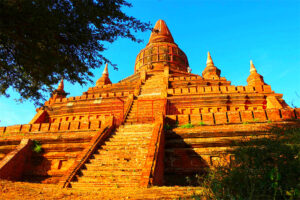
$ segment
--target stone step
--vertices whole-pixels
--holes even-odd
[[[140,159],[145,157],[147,152],[149,151],[145,150],[133,150],[126,152],[123,150],[119,151],[115,151],[111,150],[113,151],[103,151],[98,154],[94,155],[90,158],[93,159],[97,159],[103,161],[109,161],[112,159],[126,160],[135,159]]]
[[[128,141],[124,140],[120,140],[114,139],[112,138],[110,141],[106,141],[105,144],[107,146],[109,145],[114,146],[118,146],[133,145],[145,145],[149,144],[149,141],[147,140],[142,140],[140,139]]]
[[[153,126],[152,124],[151,127],[145,127],[141,126],[144,124],[138,124],[140,128],[136,128],[132,127],[134,128],[127,127],[123,128],[125,127],[119,127],[116,132],[116,133],[123,132],[121,133],[128,132],[136,132],[141,133],[148,132],[152,132]],[[127,125],[130,126],[132,125]]]
[[[138,124],[147,124],[152,123],[154,122],[150,120],[146,121],[144,121],[138,120],[140,121],[130,122],[126,122],[123,124],[127,125]]]
[[[92,159],[88,162],[90,163],[94,162],[103,163],[108,163],[115,162],[115,160],[121,161],[124,162],[130,160],[138,160],[145,159],[147,151],[143,151],[145,152],[132,152],[131,154],[127,153],[120,153],[120,152],[113,154],[115,153],[108,153],[102,152],[102,153],[91,158]],[[93,159],[97,159],[97,161],[95,160],[91,160]]]
[[[127,128],[127,127],[125,128],[119,127],[116,132],[116,134],[127,132],[134,132],[141,133],[152,132],[153,127],[149,127],[133,128]],[[144,124],[139,124],[140,126]]]
[[[131,132],[127,131],[129,132],[120,132],[112,136],[112,138],[117,138],[122,137],[126,138],[125,137],[129,139],[131,138],[135,138],[136,136],[136,138],[143,137],[149,137],[151,135],[152,131],[142,132]]]
[[[112,183],[116,182],[123,183],[139,183],[141,181],[140,178],[141,177],[124,176],[120,177],[116,176],[112,177],[114,176],[76,176],[77,180],[77,182],[84,183],[92,183],[90,182],[99,183],[97,182],[106,183]]]
[[[99,154],[94,154],[95,158],[96,157],[99,155],[106,155],[122,154],[126,153],[130,154],[135,155],[138,153],[145,153],[149,150],[147,149],[143,149],[139,148],[137,149],[131,148],[133,149],[127,149],[125,150],[127,151],[123,151],[126,149],[120,149],[108,150],[105,149],[100,151],[100,149],[97,153]],[[109,151],[109,154],[108,153]]]
[[[163,90],[160,88],[154,87],[156,86],[152,86],[150,87],[143,87],[141,90],[141,92],[147,92],[145,91],[154,92],[158,92]]]
[[[147,135],[149,136],[142,136],[130,135],[132,136],[126,135],[120,135],[109,139],[105,144],[114,143],[128,144],[135,143],[139,143],[137,144],[144,143],[148,143],[151,137],[151,134]]]
[[[150,116],[147,116],[143,115],[143,117],[134,117],[126,118],[126,122],[130,122],[145,121],[149,121],[149,123],[155,122],[154,121],[154,117]]]
[[[140,165],[140,164],[145,162],[146,158],[146,156],[141,156],[137,157],[133,156],[131,158],[128,154],[128,156],[120,157],[113,157],[109,159],[92,159],[87,163],[84,164],[87,166],[116,166],[121,167],[125,165],[137,164]],[[119,165],[116,165],[117,164]]]
[[[127,187],[138,187],[139,185],[139,183],[129,183],[131,184],[125,183],[94,183],[84,183],[72,182],[70,185],[71,188],[82,189],[94,189],[95,187],[97,188],[108,187],[112,188]]]
[[[135,169],[137,170],[128,171],[130,170],[124,171],[111,171],[113,170],[109,171],[107,170],[102,171],[98,170],[88,170],[82,169],[81,172],[83,176],[89,175],[90,176],[92,175],[97,176],[112,175],[112,174],[116,176],[132,176],[130,175],[136,176],[140,176],[141,174],[141,170]]]
[[[105,150],[121,150],[125,151],[133,149],[142,148],[146,148],[149,146],[145,144],[141,145],[133,145],[133,144],[129,146],[112,146],[106,145],[102,146],[102,149]]]
[[[143,128],[144,129],[149,128],[147,129],[152,128],[155,126],[152,124],[141,124],[143,125],[139,124],[135,124],[137,125],[122,125],[118,128],[122,129],[120,128],[128,129],[132,130],[136,128],[137,129]]]
[[[142,165],[144,164],[140,164],[140,166],[136,166],[135,162],[130,165],[129,164],[125,165],[119,165],[116,161],[116,166],[112,166],[114,165],[112,164],[109,166],[99,166],[101,165],[90,163],[92,164],[85,164],[87,170],[100,171],[108,171],[113,172],[117,171],[122,172],[140,171],[141,170],[143,166]]]
[[[151,109],[150,111],[144,112],[144,111],[136,113],[129,114],[126,118],[126,119],[130,118],[128,119],[138,118],[136,117],[141,118],[145,118],[155,116],[155,112],[158,110],[154,110],[154,112],[153,114]]]

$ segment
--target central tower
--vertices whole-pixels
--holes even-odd
[[[180,71],[187,72],[188,66],[189,66],[187,58],[185,54],[178,46],[175,42],[166,24],[163,20],[158,20],[155,25],[153,29],[150,37],[149,42],[144,49],[140,51],[140,52],[137,56],[135,64],[135,73],[144,70],[148,71],[153,70],[159,70],[163,69],[167,65],[170,71]]]

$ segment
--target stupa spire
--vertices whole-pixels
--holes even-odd
[[[102,74],[107,74],[108,76],[108,64],[106,63],[105,67]]]
[[[150,35],[149,43],[162,42],[167,42],[174,43],[174,40],[165,22],[166,21],[160,20],[157,21],[154,28],[152,30],[151,37]]]
[[[250,60],[250,74],[248,78],[247,79],[248,85],[254,86],[261,85],[266,85],[266,83],[264,81],[263,76],[260,75],[257,71],[254,65],[252,60]]]
[[[209,51],[207,54],[207,58],[206,67],[202,73],[202,76],[206,79],[219,79],[220,77],[220,75],[221,71],[215,66],[211,57],[211,55]]]
[[[105,85],[108,84],[112,84],[112,83],[109,78],[108,68],[108,64],[106,62],[106,64],[101,77],[97,80],[96,85],[97,86]]]
[[[51,95],[50,100],[55,100],[57,98],[64,98],[68,95],[67,94],[64,90],[64,80],[65,79],[61,78],[60,82],[56,90],[53,91]]]
[[[257,72],[256,68],[255,67],[252,60],[250,60],[250,73]]]
[[[214,66],[214,64],[209,51],[208,50],[207,57],[207,63],[206,61],[207,66],[210,65]]]
[[[64,79],[62,78],[58,86],[57,91],[64,91]]]

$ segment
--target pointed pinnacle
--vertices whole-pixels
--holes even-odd
[[[250,73],[257,72],[256,68],[255,67],[252,60],[250,60]]]
[[[62,78],[58,86],[57,90],[59,91],[63,91],[64,89],[64,79]]]
[[[107,74],[108,76],[108,64],[106,63],[104,70],[102,74]]]
[[[206,64],[209,65],[214,65],[214,64],[211,57],[209,50],[207,56],[207,60]]]

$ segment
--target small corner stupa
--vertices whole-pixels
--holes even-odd
[[[250,74],[248,78],[247,79],[248,85],[251,86],[264,85],[268,85],[266,84],[265,83],[263,77],[259,74],[258,73],[251,59],[250,62]]]
[[[96,86],[102,86],[108,84],[112,84],[109,78],[108,68],[108,64],[106,64],[104,70],[102,74],[102,77],[99,78],[96,83]]]
[[[214,65],[213,61],[211,57],[210,52],[208,52],[207,58],[206,67],[202,73],[202,76],[206,79],[220,79],[220,77],[221,71],[215,66]]]

